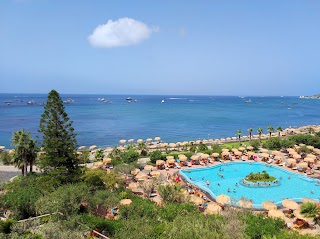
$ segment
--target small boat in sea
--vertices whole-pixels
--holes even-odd
[[[161,103],[165,103],[164,99],[163,101],[162,99]]]
[[[131,101],[134,100],[130,97],[127,97],[126,99],[127,101]]]
[[[247,100],[243,101],[246,103],[252,103],[251,99],[249,99]]]
[[[74,102],[74,100],[70,98],[68,98],[68,99],[63,101],[64,104],[69,104]]]
[[[37,103],[33,100],[29,101],[26,103],[29,105],[35,105]]]

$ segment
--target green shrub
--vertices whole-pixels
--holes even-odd
[[[12,225],[16,222],[13,220],[0,220],[0,233],[9,234],[11,231],[11,229]]]
[[[305,153],[309,153],[312,151],[306,147],[308,146],[303,146],[299,148],[299,153],[303,153],[301,152]]]
[[[97,161],[102,161],[104,157],[104,151],[101,149],[100,149],[95,152],[95,156],[94,160]]]
[[[279,233],[281,229],[284,229],[285,224],[283,220],[277,219],[273,219],[265,216],[261,214],[253,214],[250,212],[246,213],[244,213],[240,215],[244,220],[245,225],[246,223],[246,228],[245,232],[249,237],[250,238],[255,239],[259,239],[263,236],[271,236],[275,235],[275,236]]]
[[[50,194],[43,197],[39,198],[35,204],[37,211],[42,214],[49,213],[54,213],[58,212],[62,213],[65,218],[80,211],[80,203],[87,201],[90,195],[90,188],[86,184],[82,183],[77,184],[66,185],[60,187],[55,191]]]
[[[88,150],[83,150],[81,156],[80,154],[80,159],[81,163],[86,163],[90,162],[90,151]]]
[[[37,174],[33,174],[26,177],[19,176],[5,185],[6,194],[2,196],[0,202],[3,208],[10,209],[13,213],[13,217],[16,219],[23,219],[32,216],[36,215],[35,204],[37,200],[41,197],[50,193],[56,189],[59,185],[59,181],[52,177],[45,175]]]
[[[270,138],[263,143],[263,147],[268,149],[279,150],[281,149],[281,139],[277,137],[272,137],[274,138]]]
[[[217,153],[221,154],[222,152],[222,147],[221,149],[220,145],[216,144],[214,144],[211,146],[212,150],[213,153]]]
[[[281,142],[281,147],[284,148],[290,148],[294,146],[296,143],[292,140],[290,139],[286,140],[288,139],[283,139]]]
[[[126,151],[121,153],[121,159],[123,162],[128,164],[134,162],[138,160],[139,156],[140,156],[138,152],[131,150],[130,151]]]
[[[190,147],[189,151],[193,153],[195,153],[197,151],[197,147],[194,145],[190,146]]]
[[[251,145],[254,149],[255,151],[259,149],[260,145],[260,144],[259,140],[252,140]]]
[[[315,218],[318,214],[320,211],[320,210],[317,206],[316,203],[306,203],[302,204],[300,209],[302,214],[306,217],[311,218]]]
[[[208,150],[208,149],[207,145],[206,145],[201,142],[200,143],[198,146],[198,152],[203,152],[207,150]]]
[[[4,165],[8,165],[12,163],[12,156],[6,151],[2,151],[4,152],[0,153],[0,160]]]
[[[156,163],[157,160],[165,160],[165,154],[164,156],[160,150],[157,150],[149,153],[150,160],[152,163]]]

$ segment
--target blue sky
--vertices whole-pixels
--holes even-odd
[[[61,93],[135,94],[210,95],[307,95],[320,93],[320,1],[314,0],[297,1],[293,0],[283,1],[278,0],[252,1],[237,0],[233,1],[188,1],[184,0],[168,1],[148,0],[144,1],[82,0],[2,0],[0,4],[0,74],[1,84],[0,93],[46,93],[52,89],[56,89]],[[101,32],[94,31],[101,25]]]

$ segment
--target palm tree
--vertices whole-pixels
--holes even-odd
[[[22,129],[22,130],[14,132],[12,139],[12,145],[15,146],[14,155],[14,161],[16,165],[20,168],[23,164],[22,171],[22,173],[25,177],[27,174],[27,168],[28,162],[32,162],[30,163],[33,164],[35,157],[36,153],[35,152],[36,148],[34,140],[32,140],[30,136],[30,132],[25,133],[24,129]],[[31,165],[30,170],[32,170],[32,166]]]
[[[281,126],[279,126],[275,129],[278,131],[278,137],[280,137],[280,135],[283,130]]]
[[[250,128],[248,129],[250,141],[250,146],[252,143],[252,136],[253,128]]]
[[[272,126],[268,126],[268,129],[267,127],[269,134],[269,138],[271,138],[271,134],[274,132],[274,128]]]
[[[259,140],[261,144],[261,134],[263,133],[263,129],[262,128],[258,128],[257,131],[259,135]]]
[[[242,132],[241,130],[237,130],[238,138],[239,144],[240,146],[240,139]]]

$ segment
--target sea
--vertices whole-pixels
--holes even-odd
[[[320,125],[320,100],[312,99],[301,99],[297,96],[288,97],[234,96],[183,96],[153,95],[95,95],[61,94],[62,99],[66,102],[65,109],[73,123],[77,137],[78,145],[85,146],[96,145],[100,147],[106,147],[119,145],[119,139],[143,139],[159,137],[165,142],[172,142],[209,139],[216,139],[237,136],[237,130],[242,130],[243,135],[248,135],[248,128],[253,128],[253,133],[257,135],[257,128],[261,127],[266,134],[268,126],[287,128],[308,125]],[[11,141],[13,132],[23,129],[32,132],[31,136],[36,139],[42,138],[38,132],[41,115],[44,110],[47,94],[2,94],[0,96],[0,144],[8,148],[12,148]]]

